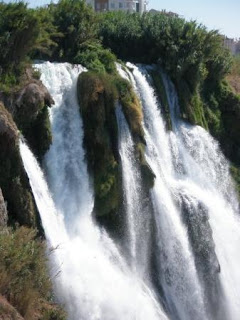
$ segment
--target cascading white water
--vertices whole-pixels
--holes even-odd
[[[53,137],[53,143],[46,157],[45,161],[47,177],[52,194],[53,200],[50,195],[43,173],[29,150],[24,143],[21,143],[21,153],[25,168],[28,174],[34,195],[41,217],[44,229],[50,246],[57,246],[52,259],[52,263],[60,273],[54,281],[58,298],[65,305],[69,320],[110,320],[114,319],[121,320],[143,320],[148,319],[155,320],[166,320],[167,318],[159,305],[150,289],[131,272],[120,255],[116,246],[106,233],[95,225],[91,216],[93,205],[93,195],[87,172],[87,167],[84,159],[82,122],[79,115],[76,94],[76,83],[79,72],[83,71],[82,67],[63,64],[42,63],[35,66],[42,72],[42,80],[49,90],[55,101],[55,105],[51,110],[51,118]]]
[[[220,272],[219,276],[223,291],[220,301],[226,310],[227,315],[227,319],[235,320],[239,319],[240,311],[240,274],[239,270],[240,260],[240,227],[239,204],[235,193],[234,186],[229,173],[229,165],[221,152],[218,144],[202,127],[187,125],[177,117],[175,120],[175,132],[178,148],[178,152],[183,169],[178,176],[175,187],[182,191],[193,199],[196,199],[206,207],[209,215],[209,222],[211,226],[216,247],[216,252],[220,266]],[[177,96],[172,83],[165,78],[165,84],[171,109],[178,110],[178,105]]]
[[[167,134],[154,92],[147,80],[145,76],[137,66],[130,65],[132,69],[138,91],[142,101],[144,116],[147,161],[156,175],[155,184],[151,194],[153,203],[157,228],[157,248],[156,253],[158,261],[160,283],[161,283],[169,311],[173,319],[189,320],[194,319],[208,319],[205,308],[203,294],[194,263],[194,258],[188,240],[187,232],[180,215],[172,194],[172,186],[174,182],[174,171],[171,152],[169,135]]]
[[[136,160],[136,152],[134,146],[134,142],[126,120],[120,105],[116,106],[116,116],[118,124],[118,146],[121,159],[123,181],[124,203],[125,214],[127,218],[128,230],[129,235],[127,240],[130,251],[130,261],[132,269],[138,275],[147,279],[149,272],[148,268],[149,266],[149,244],[150,228],[149,223],[150,218],[146,208],[143,207],[142,200],[143,191],[142,193],[141,183],[140,168]]]
[[[132,139],[131,134],[126,121],[120,105],[116,107],[116,114],[118,125],[118,143],[119,151],[121,158],[122,167],[123,183],[123,187],[125,208],[127,212],[127,223],[129,232],[128,237],[129,246],[130,252],[130,261],[133,268],[135,267],[137,251],[137,237],[136,233],[137,229],[136,222],[137,216],[140,209],[139,207],[140,203],[139,194],[140,196],[140,189],[137,180],[139,180],[139,170],[137,170],[136,163],[134,156],[134,143]]]
[[[69,320],[163,320],[167,319],[156,299],[148,279],[143,281],[146,271],[151,272],[147,266],[148,237],[146,233],[146,214],[143,207],[140,172],[134,154],[134,143],[125,118],[119,106],[116,110],[116,116],[118,121],[119,149],[122,167],[125,205],[128,222],[131,259],[131,269],[127,264],[106,232],[95,225],[91,215],[93,208],[93,193],[89,179],[83,146],[83,129],[76,94],[76,86],[78,74],[86,70],[80,66],[72,66],[68,64],[43,63],[35,66],[42,72],[42,80],[49,90],[56,103],[50,110],[53,138],[53,143],[45,159],[46,174],[51,194],[50,193],[44,175],[31,152],[23,141],[20,142],[20,149],[25,168],[28,175],[50,248],[55,247],[51,256],[51,270],[58,299],[65,305]],[[123,77],[131,80],[142,101],[144,117],[144,127],[146,143],[146,159],[156,175],[155,185],[151,191],[151,197],[155,216],[156,234],[151,235],[156,238],[155,257],[157,264],[157,271],[158,285],[170,319],[177,320],[238,320],[240,312],[240,227],[239,206],[229,172],[229,166],[215,140],[202,128],[184,123],[179,118],[178,100],[174,87],[167,77],[163,76],[169,102],[173,127],[173,132],[167,132],[154,91],[149,83],[146,69],[132,65],[133,74],[124,72],[118,65],[119,72]]]
[[[162,75],[168,96],[173,127],[173,132],[167,132],[152,88],[147,80],[148,75],[145,69],[130,65],[136,82],[138,92],[141,98],[143,106],[148,161],[157,176],[152,195],[158,229],[159,259],[159,270],[161,270],[161,281],[166,300],[173,319],[191,319],[238,320],[240,312],[240,274],[239,270],[240,260],[240,228],[239,207],[232,182],[229,173],[229,166],[221,152],[217,143],[203,128],[187,124],[179,119],[179,109],[177,96],[174,87],[167,77]],[[197,268],[201,281],[198,280],[196,269]]]

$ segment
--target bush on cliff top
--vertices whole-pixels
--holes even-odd
[[[35,10],[28,8],[26,3],[20,1],[15,3],[8,3],[0,2],[0,59],[1,63],[0,70],[0,82],[5,83],[10,86],[15,85],[18,81],[21,75],[25,65],[32,53],[36,50],[39,52],[46,52],[52,46],[57,44],[51,39],[56,34],[56,29],[51,22],[51,19],[46,10],[44,16]]]

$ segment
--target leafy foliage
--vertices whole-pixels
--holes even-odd
[[[95,41],[96,42],[87,42],[81,45],[80,49],[81,49],[75,57],[74,60],[75,63],[79,63],[83,65],[90,70],[93,71],[101,73],[105,73],[106,72],[111,74],[116,72],[116,68],[115,64],[116,58],[111,52],[110,50],[106,49],[103,48],[100,43]]]
[[[64,36],[58,40],[58,48],[55,53],[55,58],[73,61],[78,54],[82,51],[81,46],[85,43],[96,39],[97,31],[97,17],[93,10],[88,6],[84,0],[60,0],[57,5],[51,4],[48,10],[52,13],[54,20],[54,24],[59,32]]]
[[[38,10],[28,9],[27,4],[21,1],[7,4],[0,1],[0,57],[2,73],[6,73],[14,71],[18,76],[21,71],[22,64],[33,51],[37,49],[39,52],[48,50],[55,43],[51,40],[51,36],[55,33],[55,27],[52,25],[50,17],[47,10],[39,9]]]
[[[222,38],[217,31],[207,31],[205,27],[193,21],[188,22],[181,18],[167,15],[163,13],[156,14],[146,13],[141,16],[137,14],[129,14],[122,12],[109,12],[102,15],[99,29],[99,33],[103,40],[103,44],[108,47],[119,57],[126,60],[131,60],[135,62],[151,63],[156,63],[162,67],[173,80],[177,88],[182,112],[189,121],[207,127],[200,95],[201,87],[207,78],[216,83],[222,79],[230,69],[231,65],[231,60],[229,52],[222,47]],[[129,51],[129,43],[131,43],[131,47]]]

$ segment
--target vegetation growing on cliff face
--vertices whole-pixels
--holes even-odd
[[[240,93],[240,54],[237,54],[239,55],[233,57],[233,62],[230,74],[227,76],[227,80],[230,84],[234,91],[234,93],[239,95]]]
[[[84,129],[84,142],[86,149],[89,168],[93,175],[95,195],[95,212],[98,219],[104,222],[110,220],[110,228],[117,230],[123,226],[122,218],[119,214],[122,204],[122,184],[121,168],[119,165],[118,142],[118,130],[115,110],[116,106],[120,103],[132,133],[135,144],[136,157],[139,161],[141,172],[147,192],[153,186],[155,177],[145,158],[144,152],[145,148],[144,144],[145,142],[142,124],[143,115],[140,102],[134,91],[130,82],[115,74],[97,73],[92,71],[83,73],[79,76],[78,83],[78,95],[80,104],[80,108],[83,119]]]
[[[45,243],[36,238],[36,230],[21,227],[15,230],[11,229],[5,229],[0,231],[0,295],[4,296],[15,309],[27,320],[37,319],[42,320],[64,320],[65,316],[64,312],[51,302],[52,298],[51,281],[48,274],[47,265],[47,258],[45,252]]]
[[[90,169],[93,173],[94,178],[95,200],[95,208],[97,215],[102,216],[109,214],[117,208],[119,203],[119,193],[121,181],[119,177],[117,149],[117,125],[114,110],[114,106],[117,92],[111,80],[111,76],[89,72],[80,74],[78,82],[78,92],[80,103],[80,108],[83,119],[84,127],[84,142],[87,152],[88,164]]]

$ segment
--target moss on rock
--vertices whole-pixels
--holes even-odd
[[[121,197],[119,190],[121,183],[119,172],[118,163],[117,138],[117,123],[115,115],[115,102],[117,98],[117,93],[111,77],[107,75],[97,74],[90,72],[80,74],[78,81],[78,94],[80,106],[84,127],[84,144],[86,148],[89,168],[92,173],[93,171],[95,196],[95,211],[97,216],[112,215],[118,209]]]
[[[117,75],[113,75],[89,72],[81,73],[78,80],[78,96],[84,127],[84,143],[87,153],[88,166],[93,176],[95,195],[95,204],[94,208],[97,219],[110,229],[120,232],[124,225],[123,218],[121,212],[123,200],[122,179],[122,173],[119,164],[118,139],[118,129],[115,108],[119,100],[134,139],[135,145],[136,157],[139,161],[144,185],[148,190],[153,186],[155,176],[148,164],[144,156],[145,144],[144,133],[142,123],[143,116],[140,102],[131,85],[127,80],[123,79]]]
[[[143,115],[141,105],[139,100],[134,91],[130,82],[126,80],[119,77],[118,76],[115,80],[117,90],[118,94],[118,98],[122,106],[123,110],[131,131],[134,137],[141,141],[145,141],[144,137],[144,133],[142,125]]]
[[[208,130],[208,125],[205,118],[204,107],[202,100],[200,96],[198,88],[192,92],[188,84],[183,80],[182,80],[177,83],[177,89],[179,97],[179,102],[181,113],[183,118],[187,120],[192,124],[198,125]]]

